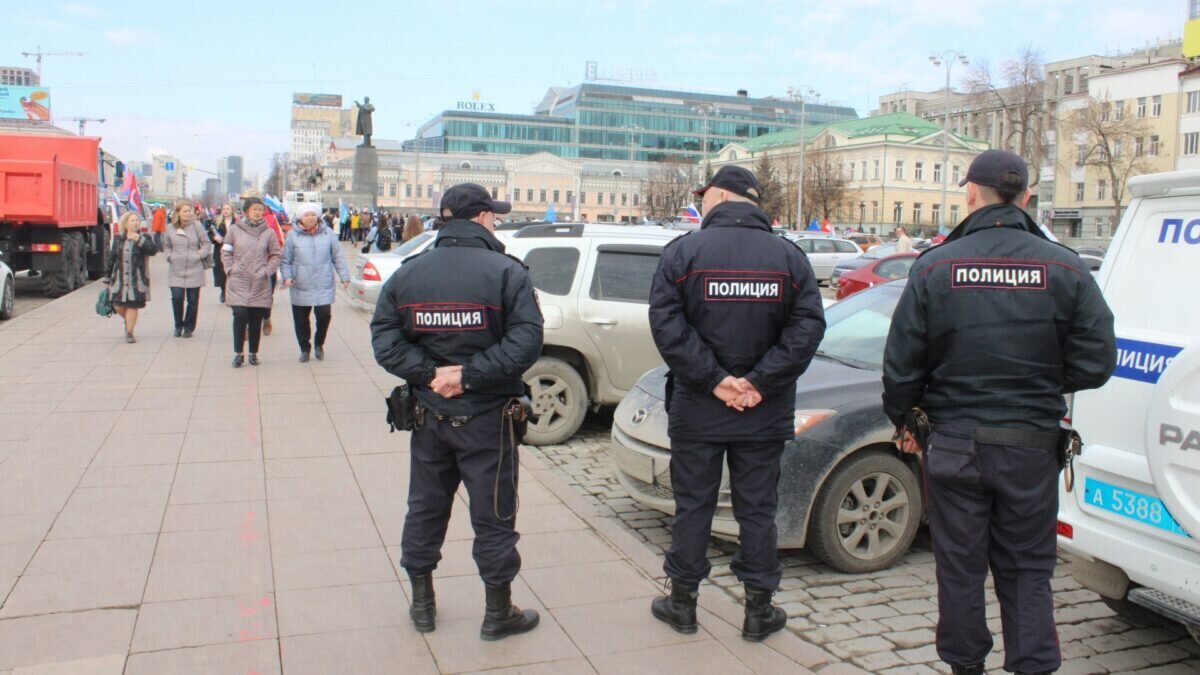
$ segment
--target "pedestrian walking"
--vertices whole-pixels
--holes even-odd
[[[215,250],[219,252],[225,238],[235,222],[234,207],[227,203],[222,206],[218,215],[210,226],[208,232],[209,239]],[[226,273],[222,257],[219,253],[213,256],[213,272],[214,286],[220,289],[220,302],[224,304],[226,300],[225,290],[226,280]]]
[[[412,581],[411,617],[418,632],[433,631],[436,611],[432,575],[438,564],[459,482],[466,484],[474,533],[473,555],[485,587],[485,616],[481,628],[481,639],[495,640],[534,629],[540,620],[537,612],[512,606],[510,585],[520,568],[515,522],[517,506],[518,448],[523,406],[516,400],[525,393],[522,375],[540,357],[544,324],[525,265],[504,254],[504,245],[493,235],[494,216],[510,212],[511,204],[495,201],[481,185],[465,183],[446,190],[440,205],[447,222],[432,250],[411,258],[385,283],[371,323],[374,354],[380,366],[409,383],[416,400],[415,427],[410,440],[409,498],[401,545],[401,563]]]
[[[271,335],[273,331],[272,317],[273,303],[273,298],[278,282],[276,274],[272,274],[269,280],[270,284],[271,304],[267,307],[262,326],[262,335],[267,336]],[[266,209],[264,213],[264,219],[268,227],[272,230],[276,237],[281,248],[284,242],[284,233],[278,221],[277,215],[271,209]]]
[[[350,240],[354,243],[359,243],[360,233],[361,217],[356,209],[350,216]]]
[[[699,585],[712,569],[706,556],[724,463],[729,465],[734,514],[740,529],[740,548],[730,567],[745,587],[744,639],[758,641],[783,628],[788,616],[770,601],[781,579],[782,566],[777,557],[776,491],[785,441],[794,436],[795,381],[807,368],[825,331],[821,299],[812,270],[799,248],[773,234],[769,216],[757,205],[763,191],[754,173],[741,167],[725,166],[695,194],[701,197],[704,217],[699,231],[677,239],[665,247],[651,286],[649,315],[653,339],[668,368],[667,405],[671,449],[670,472],[676,512],[664,569],[670,580],[671,592],[652,601],[652,614],[683,634],[697,632],[696,608]]]
[[[212,246],[203,228],[196,218],[195,209],[187,202],[178,202],[172,210],[170,231],[164,235],[164,250],[168,264],[168,285],[171,290],[175,337],[191,338],[196,328],[200,290],[204,285],[207,268],[212,265]]]
[[[272,304],[271,280],[277,271],[282,248],[274,232],[265,223],[263,201],[255,196],[243,200],[244,217],[231,227],[222,247],[221,254],[226,271],[226,297],[233,314],[234,368],[240,368],[246,361],[244,349],[249,338],[249,363],[256,366],[260,364],[257,356],[263,323]]]
[[[110,300],[114,309],[124,319],[125,337],[126,343],[136,343],[134,332],[140,310],[144,309],[150,298],[150,281],[147,263],[147,258],[156,254],[157,250],[151,236],[141,232],[142,220],[136,212],[130,211],[123,215],[119,221],[118,236],[113,240],[103,283],[110,288]]]
[[[903,227],[898,227],[896,229],[897,241],[896,239],[895,253],[900,254],[911,253],[913,249],[912,241]]]
[[[1085,263],[1070,249],[1047,240],[1023,208],[1030,198],[1027,164],[1013,152],[989,149],[971,163],[965,181],[968,215],[941,245],[927,250],[914,262],[907,285],[894,312],[883,361],[884,409],[897,428],[897,446],[906,453],[924,453],[928,514],[938,581],[937,652],[956,674],[981,674],[993,642],[986,617],[984,587],[990,566],[999,603],[1004,642],[1004,670],[1020,673],[1051,673],[1061,666],[1051,581],[1056,562],[1057,479],[1064,436],[1059,423],[1067,411],[1063,395],[1103,385],[1114,370],[1116,358],[1113,317]]]
[[[158,250],[162,250],[163,244],[163,234],[165,233],[167,216],[165,208],[161,206],[157,206],[152,210],[151,227],[151,231],[155,245]]]
[[[334,278],[336,274],[344,289],[349,288],[350,274],[342,249],[333,232],[318,218],[319,206],[315,204],[302,204],[297,211],[297,226],[292,229],[283,246],[280,269],[284,287],[289,288],[295,331],[300,350],[300,362],[308,362],[314,347],[316,360],[323,360],[325,342],[331,320],[331,312],[336,293]],[[311,314],[316,316],[316,332],[314,338],[310,321]]]
[[[400,240],[403,243],[424,232],[424,227],[420,219],[415,215],[410,215],[407,219]]]

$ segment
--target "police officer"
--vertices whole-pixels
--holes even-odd
[[[436,612],[432,575],[439,561],[453,501],[460,482],[465,483],[474,533],[473,556],[486,587],[486,611],[480,637],[493,641],[534,629],[540,619],[534,610],[522,611],[512,606],[510,586],[522,563],[516,548],[517,439],[507,415],[514,398],[524,396],[523,374],[539,357],[543,340],[543,321],[526,267],[507,254],[492,232],[495,215],[509,213],[511,204],[496,201],[479,185],[467,183],[450,188],[440,201],[444,224],[432,250],[409,259],[384,285],[371,325],[374,354],[380,366],[409,383],[418,402],[417,427],[411,436],[408,510],[403,529],[401,562],[412,582],[411,616],[418,632],[433,631]]]
[[[1023,209],[1029,198],[1027,165],[1013,152],[989,149],[971,162],[965,181],[968,216],[943,243],[918,257],[894,315],[884,357],[884,410],[898,428],[898,444],[905,452],[922,452],[910,430],[900,428],[914,406],[926,412],[932,428],[923,457],[939,594],[938,654],[957,673],[984,673],[983,663],[993,644],[985,619],[984,583],[990,566],[1001,608],[1006,671],[1048,674],[1062,663],[1054,625],[1051,579],[1056,561],[1056,532],[1059,422],[1066,412],[1063,394],[1101,386],[1114,370],[1116,357],[1113,317],[1087,267],[1072,250],[1048,240]]]
[[[672,456],[670,466],[676,513],[664,569],[671,582],[671,594],[653,600],[652,614],[681,633],[695,633],[698,586],[712,570],[706,555],[725,460],[730,470],[734,514],[739,525],[741,546],[730,567],[747,589],[743,637],[757,642],[786,625],[786,613],[770,602],[781,578],[782,566],[777,557],[776,491],[784,442],[794,435],[795,382],[810,362],[825,331],[823,308],[812,269],[797,246],[771,232],[771,218],[757,206],[762,190],[753,173],[741,167],[724,166],[698,191],[705,216],[700,231],[680,237],[665,247],[652,283],[649,314],[654,341],[670,370],[667,402]]]

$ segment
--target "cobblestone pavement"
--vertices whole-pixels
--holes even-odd
[[[790,615],[789,628],[811,642],[865,670],[890,675],[919,675],[950,670],[939,661],[933,644],[937,610],[933,557],[927,531],[922,530],[910,553],[890,570],[862,575],[843,575],[803,551],[784,552],[785,574],[776,600]],[[1082,588],[1069,574],[1069,565],[1060,564],[1053,583],[1064,663],[1060,673],[1200,673],[1200,648],[1179,625],[1165,623],[1137,628],[1120,619],[1092,592]],[[670,518],[659,512],[642,508],[630,497],[613,476],[608,455],[611,413],[591,414],[580,433],[565,444],[531,449],[555,468],[606,516],[621,520],[653,550],[661,555],[670,542]],[[713,564],[712,581],[736,599],[742,597],[742,588],[729,569],[735,546],[714,540],[710,553]],[[988,623],[995,635],[996,650],[987,661],[989,670],[999,671],[1003,658],[999,610],[989,585]]]

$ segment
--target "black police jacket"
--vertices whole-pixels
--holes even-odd
[[[927,250],[916,261],[893,317],[884,357],[884,409],[889,418],[899,426],[908,410],[919,404],[934,422],[1026,430],[1054,431],[1066,411],[1064,394],[1104,385],[1116,366],[1114,318],[1087,266],[1072,250],[1047,239],[1023,210],[1013,205],[992,205],[969,215],[941,245]]]
[[[505,247],[484,227],[467,220],[451,220],[443,226],[431,250],[408,259],[383,286],[371,324],[373,348],[377,362],[389,372],[405,380],[425,406],[443,415],[469,416],[495,409],[510,397],[524,395],[523,373],[539,359],[543,341],[543,320],[527,270],[520,261],[503,253]],[[428,388],[438,366],[463,365],[463,394],[446,400]]]
[[[649,315],[654,342],[670,370],[669,435],[676,439],[732,441],[788,439],[794,435],[795,381],[807,369],[824,333],[825,323],[822,303],[812,269],[803,253],[792,243],[772,233],[768,215],[752,204],[726,201],[707,213],[700,231],[680,237],[665,247],[651,287]],[[726,406],[712,391],[728,375],[746,378],[763,396],[762,403],[742,413]]]

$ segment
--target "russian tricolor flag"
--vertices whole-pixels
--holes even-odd
[[[697,224],[701,222],[701,215],[700,213],[694,204],[689,204],[688,206],[680,211],[678,215],[685,220]]]

